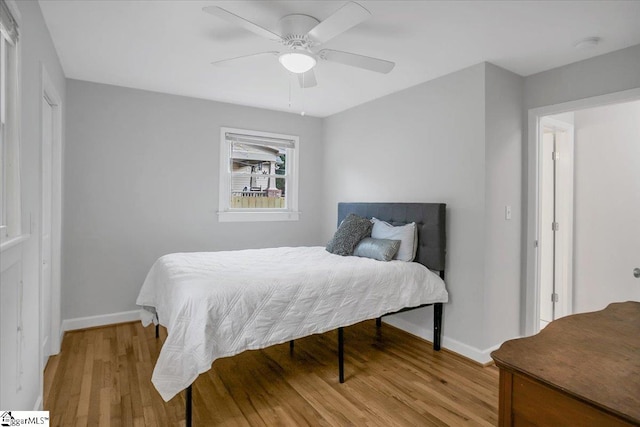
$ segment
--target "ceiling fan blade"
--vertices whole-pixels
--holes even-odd
[[[268,52],[263,52],[246,55],[215,61],[210,64],[215,65],[217,65],[231,61],[232,61],[245,58],[254,57],[265,55],[277,55],[280,53],[277,51],[266,51]]]
[[[372,14],[369,11],[360,5],[354,2],[349,2],[333,14],[310,30],[307,35],[317,44],[321,44],[344,32],[365,20]]]
[[[260,36],[280,42],[283,38],[281,36],[256,24],[217,6],[209,6],[202,9],[205,12],[213,15],[239,26]]]
[[[326,49],[324,49],[318,52],[319,57],[325,60],[365,69],[376,72],[385,74],[390,72],[394,68],[395,64],[394,62],[384,60],[361,55],[341,51]]]
[[[313,69],[310,70],[304,73],[299,73],[298,76],[298,81],[301,88],[308,88],[317,86],[317,82],[315,74]]]

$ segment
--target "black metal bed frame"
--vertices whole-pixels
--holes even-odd
[[[424,304],[419,306],[408,308],[404,308],[398,311],[386,314],[376,318],[376,327],[379,328],[382,326],[382,317],[421,308],[432,305],[434,306],[434,328],[433,349],[438,352],[441,348],[441,331],[443,308],[443,303],[436,303],[432,304]],[[338,360],[339,382],[345,383],[344,368],[344,327],[338,327]],[[185,418],[187,427],[192,427],[192,383],[185,390]],[[156,324],[155,329],[156,338],[159,338],[159,324]],[[291,354],[294,348],[294,340],[289,341]],[[440,276],[444,281],[444,272],[440,271]]]
[[[438,207],[438,222],[436,227],[439,234],[439,241],[436,248],[439,253],[435,255],[435,264],[438,268],[440,277],[444,280],[445,276],[444,268],[445,242],[444,218],[445,204],[399,203],[339,203],[338,225],[349,211],[359,211],[373,207],[376,209],[386,209],[390,207],[399,207],[403,208],[420,205],[433,205]],[[443,303],[433,303],[431,304],[424,304],[413,307],[407,307],[397,311],[384,314],[376,319],[376,327],[381,329],[382,323],[382,317],[434,305],[434,316],[433,349],[438,352],[441,348],[441,336],[443,309]],[[344,383],[344,327],[338,327],[338,371],[339,383]],[[192,427],[192,383],[185,390],[185,415],[186,427]],[[155,337],[159,339],[159,324],[158,315],[156,312],[156,319],[158,322],[155,326]],[[294,340],[290,340],[290,352],[293,353],[294,349]],[[424,256],[417,261],[426,265]],[[387,218],[390,222],[394,222],[391,218]],[[434,259],[433,254],[429,258]],[[367,215],[370,217],[374,215]]]

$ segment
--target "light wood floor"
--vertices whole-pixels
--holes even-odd
[[[345,383],[339,384],[337,376],[337,335],[335,331],[298,340],[291,355],[288,343],[215,361],[211,370],[201,375],[194,384],[194,426],[332,426],[355,425],[387,426],[474,425],[493,426],[497,424],[498,372],[495,367],[482,367],[446,351],[434,352],[429,343],[385,324],[378,333],[372,320],[345,329]],[[143,328],[139,322],[65,333],[61,354],[50,358],[45,373],[45,410],[49,410],[53,426],[184,426],[184,392],[168,402],[164,402],[149,380],[165,334],[163,330],[160,340],[154,339],[154,327]]]

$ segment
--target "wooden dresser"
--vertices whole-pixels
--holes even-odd
[[[500,370],[499,397],[499,426],[506,426],[627,426],[640,426],[640,302],[612,303],[602,311],[567,316],[551,323],[536,336],[507,341],[491,355]]]

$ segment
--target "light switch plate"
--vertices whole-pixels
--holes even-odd
[[[511,207],[510,205],[506,205],[505,208],[505,220],[510,220],[512,216]]]

